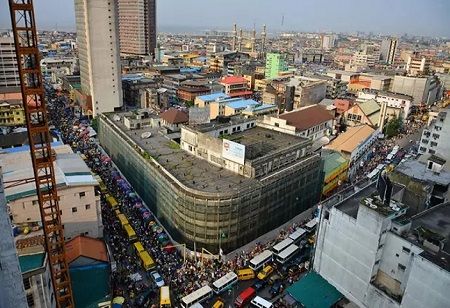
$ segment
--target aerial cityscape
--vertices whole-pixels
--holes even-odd
[[[319,308],[338,307],[439,308],[450,307],[450,18],[450,2],[435,0],[362,1],[305,0],[191,1],[169,0],[0,0],[0,257],[0,308],[212,307],[217,308],[242,307]]]

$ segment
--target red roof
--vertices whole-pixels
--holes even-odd
[[[184,112],[180,110],[176,109],[169,109],[160,115],[160,117],[168,123],[173,124],[178,124],[185,123],[189,121],[189,119],[188,115]]]
[[[251,96],[253,93],[253,92],[248,90],[246,91],[241,91],[231,92],[227,94],[231,97]]]
[[[106,246],[102,240],[89,237],[85,236],[78,236],[65,243],[67,261],[69,264],[81,256],[99,261],[108,262],[108,258]]]
[[[352,106],[352,102],[350,100],[344,99],[335,99],[334,101],[334,105],[340,112],[344,112],[348,110]]]
[[[228,77],[223,77],[220,81],[220,83],[225,84],[238,84],[247,83],[247,80],[245,78],[238,76],[226,76]]]
[[[279,115],[279,118],[286,120],[288,125],[295,126],[297,131],[303,131],[328,121],[334,119],[334,117],[325,107],[318,105],[314,105],[309,107],[295,111]]]

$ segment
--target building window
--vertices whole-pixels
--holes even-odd
[[[275,123],[275,127],[279,127],[279,123]]]
[[[31,288],[30,278],[24,278],[23,281],[24,286],[25,290],[27,290]]]
[[[399,257],[399,254],[395,254],[396,257]]]
[[[29,295],[28,293],[26,297],[27,301],[28,307],[34,307],[34,300],[33,295],[31,292]]]
[[[39,201],[38,203],[38,200],[33,200],[32,203],[32,205],[38,205]]]
[[[375,265],[378,265],[380,261],[381,260],[377,260],[376,262],[375,260]]]
[[[399,263],[398,265],[398,269],[402,271],[405,271],[406,268],[407,267]]]
[[[72,213],[76,213],[77,212],[77,208],[76,207],[72,207]]]
[[[85,207],[86,210],[89,210],[90,208],[90,204],[86,204]]]
[[[80,198],[85,196],[86,195],[85,192],[80,192],[79,195]]]
[[[402,247],[402,251],[409,254],[411,250],[410,249],[406,247]]]

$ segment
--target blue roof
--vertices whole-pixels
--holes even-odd
[[[25,255],[19,256],[19,261],[21,272],[24,273],[31,271],[36,270],[45,266],[44,262],[45,260],[45,253],[43,252],[44,253],[40,253]]]
[[[195,68],[187,67],[183,67],[185,68],[180,68],[180,73],[194,73],[199,72],[202,70],[199,68]]]
[[[273,104],[260,104],[262,105],[256,106],[251,108],[252,111],[258,111],[267,109],[271,109],[275,107],[276,108],[277,106]]]
[[[140,80],[146,77],[141,74],[125,74],[123,75],[122,76],[122,80]]]
[[[240,100],[228,103],[226,105],[231,108],[236,109],[242,109],[251,106],[259,105],[260,103],[257,102],[251,99],[246,99],[248,100],[241,99],[243,100]]]
[[[221,92],[216,92],[218,93],[214,93],[205,95],[197,96],[200,100],[207,101],[215,101],[217,99],[229,98],[230,97],[226,94]]]

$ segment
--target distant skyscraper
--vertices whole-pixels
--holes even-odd
[[[0,88],[5,87],[19,87],[20,83],[16,58],[14,41],[14,37],[0,37]]]
[[[335,47],[335,42],[336,38],[335,35],[331,34],[332,35],[323,35],[322,40],[322,47],[324,50],[328,50]]]
[[[268,53],[266,56],[265,77],[270,79],[273,78],[278,77],[280,72],[287,71],[288,67],[287,68],[286,58],[285,54],[275,53]]]
[[[88,96],[83,107],[84,111],[96,117],[97,113],[110,112],[122,105],[122,96],[121,77],[118,34],[117,32],[116,9],[115,2],[110,0],[75,0],[75,10],[77,33],[77,38],[80,66],[81,88],[82,92]]]
[[[380,61],[383,63],[389,64],[393,64],[394,62],[398,43],[397,39],[386,39],[382,41],[380,51]]]
[[[120,47],[120,52],[125,54],[148,55],[154,55],[156,46],[156,0],[117,0]]]

